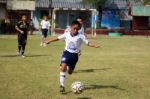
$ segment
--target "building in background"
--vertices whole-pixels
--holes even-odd
[[[93,34],[95,32],[92,30],[96,29],[99,31],[98,33],[105,34],[109,32],[107,31],[114,30],[122,30],[122,32],[126,31],[129,32],[124,34],[132,34],[133,31],[138,30],[149,30],[150,26],[150,16],[149,12],[150,12],[150,5],[144,6],[142,0],[106,0],[106,2],[102,7],[102,9],[98,12],[92,4],[85,4],[80,0],[0,0],[0,19],[9,19],[10,22],[14,24],[19,20],[22,15],[27,15],[29,19],[32,19],[34,24],[35,29],[39,29],[39,25],[40,21],[44,15],[50,16],[50,20],[52,24],[52,31],[55,35],[55,32],[59,33],[63,33],[64,29],[74,20],[79,16],[83,17],[85,26],[89,30],[88,32]],[[9,28],[14,28],[13,25]],[[105,31],[107,32],[103,33],[103,29]]]
[[[35,10],[35,1],[27,0],[21,0],[23,1],[19,0],[8,0],[7,3],[7,8],[8,16],[11,22],[17,22],[20,18],[22,15],[25,15],[29,18],[27,19],[32,19],[33,15],[33,11]]]
[[[25,15],[29,18],[27,19],[32,19],[33,15],[33,11],[35,10],[35,1],[31,0],[33,1],[29,0],[0,0],[0,21],[1,21],[0,23],[1,33],[14,33],[15,31],[15,25],[18,20],[20,20],[20,19],[22,15]]]
[[[150,22],[149,24],[150,12],[150,6],[133,6],[132,10],[133,20],[133,25],[132,23],[133,30],[148,30],[149,28],[149,26]]]
[[[8,14],[7,13],[7,1],[5,0],[0,0],[0,19],[5,19],[6,18]]]
[[[118,28],[127,30],[128,31],[132,30],[132,17],[131,13],[133,5],[134,6],[143,6],[143,4],[141,0],[107,0],[102,9],[102,16],[101,25],[102,29],[104,27],[108,29],[114,29]]]
[[[78,16],[80,16],[84,17],[84,21],[86,25],[86,27],[90,27],[91,25],[91,13],[90,9],[94,9],[95,8],[91,5],[87,5],[86,3],[86,5],[82,3],[82,0],[36,0],[36,10],[34,12],[34,21],[37,25],[39,21],[41,17],[42,18],[43,15],[54,16],[55,23],[55,27],[65,29],[63,28],[67,28],[65,27],[71,24],[70,23]],[[36,26],[37,28],[39,27],[37,26]]]

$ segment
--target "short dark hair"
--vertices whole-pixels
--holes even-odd
[[[83,20],[84,19],[80,16],[79,15],[76,19],[76,20],[79,19]]]
[[[76,25],[78,25],[79,29],[81,29],[81,24],[77,21],[73,21],[71,24],[71,26]]]

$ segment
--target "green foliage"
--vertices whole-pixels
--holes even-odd
[[[150,0],[143,0],[144,4],[146,5],[150,5]]]
[[[83,0],[83,3],[87,4],[91,4],[91,3],[97,7],[99,7],[105,4],[106,0]]]

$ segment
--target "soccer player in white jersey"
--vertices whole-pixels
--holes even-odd
[[[80,51],[80,47],[82,43],[83,43],[91,47],[99,48],[99,46],[93,44],[86,39],[84,35],[79,34],[78,30],[82,27],[81,26],[79,22],[77,21],[73,21],[71,25],[71,31],[69,31],[65,33],[64,34],[59,36],[56,38],[55,39],[46,41],[47,44],[49,44],[49,43],[57,41],[62,39],[65,40],[66,45],[65,48],[64,53],[63,51],[60,67],[60,92],[65,92],[64,82],[65,82],[66,73],[69,72],[67,73],[71,75],[75,68],[76,64],[78,60],[78,52]]]
[[[78,31],[78,33],[84,35],[86,38],[87,36],[87,34],[85,32],[83,21],[82,17],[77,17],[76,20],[77,21],[80,23],[81,27]],[[71,27],[69,26],[65,29],[65,33],[69,31],[71,31]],[[80,57],[81,53],[81,49],[78,54]]]
[[[46,46],[46,43],[44,43],[48,35],[48,33],[50,26],[51,26],[47,16],[44,16],[43,19],[40,24],[41,25],[42,37],[40,46]]]

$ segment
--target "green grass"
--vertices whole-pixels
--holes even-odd
[[[67,93],[64,95],[59,94],[59,70],[60,58],[62,51],[64,47],[64,42],[61,41],[53,43],[46,47],[40,47],[40,36],[29,36],[26,52],[27,58],[22,58],[16,55],[17,43],[16,36],[0,35],[0,99],[150,99],[150,38],[139,36],[129,36],[117,37],[99,36],[95,38],[90,38],[91,41],[100,43],[101,48],[97,49],[93,48],[90,48],[86,46],[82,46],[82,54],[74,72],[73,75],[69,76],[67,74],[66,85],[66,89]],[[79,81],[83,82],[86,86],[86,90],[82,94],[78,95],[70,92],[70,85],[75,81]]]

